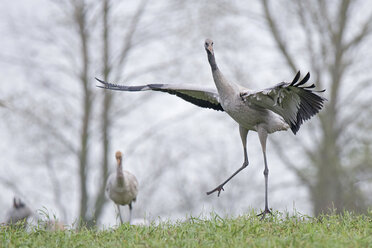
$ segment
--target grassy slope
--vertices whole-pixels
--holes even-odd
[[[41,230],[37,230],[30,232],[20,231],[0,227],[0,247],[124,247],[217,247],[305,247],[372,247],[372,211],[367,215],[354,215],[346,213],[342,216],[333,215],[315,219],[306,217],[287,217],[279,214],[262,222],[253,215],[240,217],[233,219],[223,219],[218,216],[214,215],[208,220],[202,220],[193,218],[187,223],[153,225],[149,226],[135,226],[123,225],[116,229],[111,229],[102,231],[86,230],[77,231],[73,230],[53,232]]]

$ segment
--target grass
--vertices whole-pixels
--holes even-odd
[[[214,213],[206,220],[191,218],[185,223],[162,223],[157,225],[143,226],[132,226],[125,224],[115,229],[97,230],[80,229],[82,230],[48,231],[39,228],[29,232],[6,227],[0,227],[0,247],[131,247],[263,247],[372,247],[372,211],[365,215],[356,215],[346,212],[342,215],[328,215],[315,218],[298,215],[293,217],[286,214],[276,213],[262,222],[253,214],[234,218],[223,219]]]

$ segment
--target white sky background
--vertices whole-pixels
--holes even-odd
[[[179,182],[185,183],[184,188],[198,204],[199,208],[191,214],[209,213],[213,209],[222,214],[244,214],[251,208],[264,208],[264,183],[262,154],[256,133],[250,132],[248,136],[248,150],[250,165],[227,185],[219,198],[214,195],[206,197],[205,192],[215,187],[241,165],[243,157],[238,127],[226,114],[196,107],[176,97],[159,93],[129,93],[117,92],[116,104],[127,104],[139,98],[140,94],[155,95],[136,111],[117,123],[113,138],[112,154],[119,149],[125,154],[133,148],[128,146],[150,127],[169,119],[176,122],[156,131],[154,135],[138,144],[134,152],[125,156],[124,167],[135,173],[140,183],[149,167],[159,165],[162,161],[157,161],[157,155],[168,154],[170,160],[180,164],[176,169],[170,170],[153,192],[158,200],[155,205],[143,206],[136,209],[146,195],[139,193],[138,200],[134,207],[135,217],[183,218],[190,213],[177,211],[178,206],[188,204],[176,191]],[[217,63],[227,78],[234,80],[241,78],[240,84],[249,87],[265,88],[279,82],[291,80],[294,75],[284,67],[267,32],[263,28],[262,22],[232,14],[220,21],[200,20],[200,13],[185,4],[185,10],[177,10],[181,14],[156,19],[154,26],[168,26],[174,20],[175,29],[182,27],[177,34],[153,42],[132,52],[125,72],[130,73],[144,66],[168,61],[182,56],[182,60],[177,64],[156,72],[145,73],[129,84],[152,83],[192,83],[214,86],[203,44],[206,37],[214,38]],[[0,85],[0,100],[12,92],[19,91],[41,100],[41,104],[54,104],[56,115],[63,114],[63,106],[53,99],[45,103],[48,97],[41,87],[50,87],[55,83],[60,90],[70,87],[69,78],[59,74],[53,75],[53,70],[48,70],[47,60],[43,72],[55,81],[32,85],[41,70],[34,70],[32,64],[26,69],[11,60],[22,50],[25,58],[38,57],[64,63],[57,52],[31,42],[28,34],[23,36],[23,31],[37,30],[38,23],[48,24],[54,20],[48,1],[34,0],[2,1],[0,5],[0,36],[0,70],[2,77]],[[24,143],[28,135],[32,137],[32,125],[25,136],[17,122],[9,132],[9,125],[0,120],[0,149],[5,152],[0,158],[0,175],[13,180],[21,191],[21,195],[34,210],[45,207],[58,216],[62,214],[56,208],[47,172],[35,153],[39,149],[53,149],[37,141],[33,144]],[[306,191],[280,161],[272,150],[269,137],[268,145],[269,185],[269,204],[275,211],[292,210],[294,206],[299,212],[309,214],[311,210]],[[57,176],[61,178],[63,197],[67,207],[67,222],[71,224],[77,216],[78,185],[74,158],[67,154],[57,167]],[[1,185],[0,206],[1,213],[11,206],[14,191]],[[102,224],[112,226],[115,222],[114,206],[110,203],[105,208]],[[248,6],[242,5],[240,10],[252,14],[261,12],[257,2]],[[148,12],[163,8],[168,3],[164,0],[149,4]],[[304,162],[301,154],[297,153],[295,147],[288,147],[294,159],[300,163]],[[77,103],[72,96],[81,89],[68,89],[72,109]],[[302,126],[297,139],[309,138],[304,130],[310,127],[307,123]],[[273,135],[285,139],[293,134],[281,132]],[[98,180],[99,175],[94,172],[91,177],[92,185]],[[245,69],[244,75],[236,75],[236,67]],[[93,164],[100,160],[93,153],[90,160]],[[73,111],[65,114],[74,118],[80,113]],[[1,113],[3,118],[11,118],[12,112]],[[92,84],[96,84],[93,77],[101,75],[98,70],[92,76]],[[307,65],[303,63],[302,73],[307,72]],[[173,119],[184,114],[178,122]],[[112,156],[112,170],[116,164]],[[202,9],[202,3],[194,8]],[[69,139],[75,138],[71,133]]]

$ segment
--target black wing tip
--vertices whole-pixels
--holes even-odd
[[[105,89],[116,90],[123,90],[124,86],[116,84],[110,83],[107,82],[96,77],[95,78],[98,82],[102,84],[103,85],[96,85],[96,87]]]
[[[106,89],[109,87],[109,83],[106,82],[96,77],[94,78],[100,83],[104,85],[105,86],[100,85],[96,85],[96,87]]]
[[[108,83],[96,77],[95,78],[96,80],[103,84],[107,84]]]
[[[326,89],[322,89],[324,90],[316,90],[315,92],[315,90],[312,92],[322,93],[326,91]],[[328,99],[323,98],[326,100]]]
[[[290,85],[292,86],[297,82],[300,77],[301,73],[300,74],[300,70],[299,70],[292,81]]]
[[[302,85],[306,83],[310,78],[310,72],[308,72],[302,80],[296,84],[291,85],[297,87]]]
[[[290,86],[299,86],[305,83],[309,80],[310,76],[310,72],[307,73],[303,79],[299,82],[298,81],[300,77],[301,73],[300,74],[300,70],[299,70],[290,84]]]
[[[300,73],[298,72],[293,80],[290,84],[290,86],[295,87],[302,90],[298,92],[301,99],[299,108],[297,113],[296,120],[290,123],[289,124],[292,131],[295,135],[299,131],[300,127],[304,122],[312,117],[318,113],[322,109],[324,105],[324,101],[327,101],[327,99],[317,94],[317,93],[321,93],[325,92],[325,89],[321,90],[314,90],[316,84],[312,84],[308,86],[303,85],[310,79],[310,72],[308,72],[302,80],[298,82],[299,77]]]
[[[299,130],[299,126],[295,125],[291,125],[291,127],[290,127],[294,135],[296,135],[296,134]]]
[[[314,83],[308,86],[302,86],[303,85],[307,82],[309,81],[310,77],[310,72],[307,73],[303,79],[299,82],[298,81],[298,80],[300,76],[300,71],[298,71],[295,77],[292,81],[289,86],[291,86],[303,89],[309,92],[314,93],[314,92],[318,93],[322,93],[326,91],[326,89],[320,90],[312,90],[316,87]],[[328,99],[323,98],[326,100]],[[300,87],[301,85],[302,87]],[[287,84],[288,86],[288,83]]]
[[[300,107],[297,113],[296,121],[294,123],[290,123],[290,127],[293,133],[295,134],[299,131],[300,127],[303,123],[311,118],[320,112],[320,110],[324,107],[324,103],[327,99],[324,98],[312,92],[307,91],[307,96],[301,97]]]

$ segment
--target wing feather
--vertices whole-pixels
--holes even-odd
[[[95,79],[104,85],[97,85],[97,87],[106,89],[122,91],[149,91],[147,90],[166,92],[170,94],[175,95],[183,99],[200,107],[213,109],[220,111],[224,111],[219,101],[219,95],[215,89],[209,89],[193,85],[181,84],[151,84],[136,86],[130,86],[108,83],[97,78]]]
[[[280,83],[273,87],[259,91],[253,91],[243,92],[241,95],[244,101],[249,102],[249,104],[254,104],[261,107],[266,108],[282,116],[285,121],[289,124],[293,133],[296,134],[303,122],[309,119],[321,110],[326,99],[316,94],[316,93],[325,91],[319,91],[311,90],[316,87],[313,83],[309,86],[303,85],[309,80],[310,76],[309,72],[299,83],[300,72],[298,72],[291,83]]]

